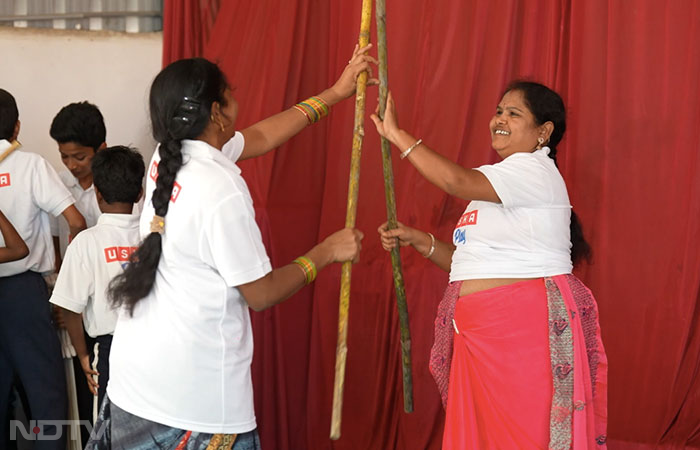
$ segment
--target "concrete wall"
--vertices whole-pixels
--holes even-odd
[[[0,71],[0,87],[12,93],[18,104],[21,126],[19,138],[24,150],[39,153],[49,160],[57,170],[63,170],[56,144],[49,136],[50,123],[60,108],[71,102],[87,100],[99,107],[105,119],[108,145],[122,144],[135,146],[143,153],[147,163],[154,150],[148,117],[147,101],[150,84],[161,67],[162,33],[134,34],[105,32],[22,29],[0,27],[0,52],[3,67]]]

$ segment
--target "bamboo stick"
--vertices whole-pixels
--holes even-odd
[[[407,414],[413,412],[411,357],[411,343],[407,305],[400,256],[399,246],[398,245],[391,250],[392,268],[399,316],[402,362],[404,410]],[[386,32],[386,11],[385,0],[376,0],[376,16],[379,69],[379,116],[383,121],[388,91],[388,78]],[[388,229],[398,228],[393,174],[390,147],[390,142],[382,136],[381,144],[387,215]]]
[[[338,333],[332,413],[330,439],[337,440],[340,436],[345,370],[347,354],[347,332],[352,262],[346,262],[342,264],[339,309]],[[351,228],[355,227],[359,186],[361,147],[364,134],[365,94],[368,75],[366,71],[360,74],[357,79],[355,113],[354,127],[346,219],[345,227]],[[359,47],[363,48],[369,44],[371,9],[372,0],[363,0],[362,4],[361,23],[359,39]]]
[[[18,140],[14,140],[8,149],[0,155],[0,163],[14,151],[18,148],[22,146],[21,145]]]

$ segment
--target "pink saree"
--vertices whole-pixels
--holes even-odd
[[[605,449],[606,435],[607,362],[600,337],[596,304],[589,290],[574,275],[561,275],[516,283],[457,298],[460,283],[450,284],[440,306],[436,323],[436,339],[431,356],[431,368],[446,405],[446,419],[442,449],[543,449],[564,450]]]

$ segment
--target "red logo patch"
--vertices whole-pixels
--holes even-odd
[[[468,225],[476,225],[477,223],[478,209],[473,211],[469,211],[464,213],[459,220],[456,226],[458,228]]]
[[[12,185],[11,184],[10,177],[10,173],[4,173],[0,174],[0,187],[4,187]]]
[[[109,247],[104,249],[107,264],[115,261],[128,262],[131,255],[139,247],[118,247]]]
[[[157,181],[158,175],[158,163],[154,160],[149,170],[149,176],[154,182]],[[171,200],[174,204],[182,189],[178,182],[174,182],[171,196]]]
[[[150,178],[154,181],[156,181],[158,176],[158,163],[155,161],[154,160],[149,170],[149,174]]]

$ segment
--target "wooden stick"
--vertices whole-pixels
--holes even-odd
[[[391,257],[398,312],[399,314],[402,362],[404,409],[407,414],[413,412],[411,357],[411,343],[408,312],[400,256],[398,245],[391,250]],[[376,9],[377,39],[379,64],[379,117],[383,120],[385,112],[388,90],[387,48],[386,39],[386,13],[385,0],[376,0]],[[398,227],[395,197],[394,181],[390,148],[390,142],[382,136],[381,144],[387,215],[388,222],[387,229],[394,229]]]
[[[330,439],[337,440],[340,436],[345,370],[347,354],[347,330],[352,262],[346,262],[342,264],[339,309],[338,336],[337,345]],[[360,164],[361,150],[364,133],[365,97],[367,79],[368,75],[366,71],[359,75],[357,81],[354,128],[346,218],[345,227],[354,228],[356,220],[357,202],[359,187]],[[371,0],[363,0],[362,4],[361,23],[359,39],[359,47],[363,48],[369,44],[371,12]]]
[[[22,146],[21,145],[16,139],[15,141],[13,141],[8,149],[0,155],[0,163],[14,151],[18,148]]]

